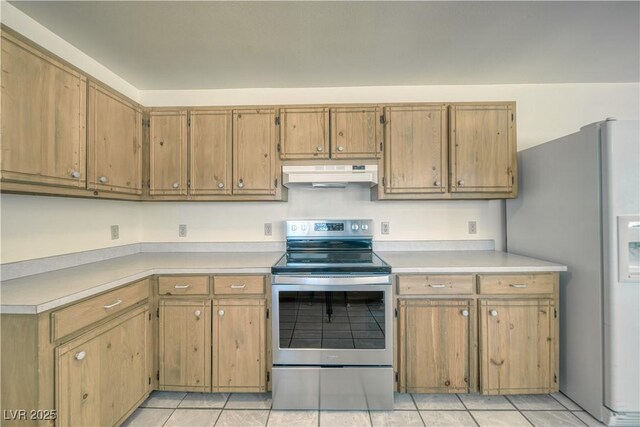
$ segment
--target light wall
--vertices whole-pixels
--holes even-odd
[[[157,202],[149,203],[88,200],[50,197],[0,195],[1,259],[4,263],[137,242],[228,241],[270,241],[283,239],[282,221],[289,218],[336,217],[373,218],[376,222],[376,239],[410,240],[495,239],[497,249],[503,248],[504,234],[503,201],[448,201],[370,202],[368,189],[349,188],[345,190],[292,190],[286,203]],[[619,119],[636,119],[640,116],[639,84],[591,84],[377,87],[209,90],[203,91],[138,91],[102,65],[97,63],[3,1],[2,20],[50,50],[148,106],[169,105],[237,105],[383,102],[431,102],[513,100],[517,102],[518,145],[521,150],[578,130],[583,125],[613,116]],[[392,233],[383,236],[379,234],[379,221],[390,221]],[[109,225],[120,224],[120,240],[110,240]],[[467,235],[467,223],[470,219],[478,222],[478,235]],[[262,234],[264,222],[273,222],[274,234],[268,238]],[[187,238],[178,238],[178,224],[188,224]]]

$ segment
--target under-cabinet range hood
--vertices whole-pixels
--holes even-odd
[[[298,186],[303,186],[317,188],[343,188],[350,184],[355,184],[370,187],[372,187],[378,184],[378,169],[377,165],[347,165],[343,164],[329,165],[319,165],[283,166],[282,170],[283,174],[283,185],[287,187]]]

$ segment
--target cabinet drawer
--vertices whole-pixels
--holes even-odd
[[[264,284],[265,276],[240,276],[218,276],[214,277],[214,294],[221,295],[258,294],[264,294]]]
[[[159,295],[207,295],[209,292],[209,276],[166,276],[158,278],[158,291]]]
[[[116,313],[121,312],[143,300],[149,298],[149,280],[147,279],[97,296],[64,309],[59,310],[51,314],[52,331],[52,340],[54,341],[74,332],[108,317]]]
[[[554,274],[548,273],[544,274],[525,274],[503,275],[478,275],[479,289],[479,293],[484,294],[548,294],[553,293],[555,279]]]
[[[403,295],[426,295],[449,294],[473,294],[474,275],[407,275],[405,276],[398,276],[398,294]]]

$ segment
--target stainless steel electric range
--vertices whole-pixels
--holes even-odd
[[[287,252],[272,268],[273,409],[393,409],[392,285],[390,267],[372,251],[372,220],[307,220],[286,222]]]

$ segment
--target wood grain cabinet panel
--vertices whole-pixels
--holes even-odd
[[[382,137],[380,123],[380,111],[378,107],[374,106],[363,106],[359,107],[349,107],[331,108],[331,157],[336,159],[343,158],[377,158],[381,156],[381,151]]]
[[[159,311],[159,390],[192,391],[210,391],[211,381],[211,300],[195,300],[161,299]]]
[[[3,30],[1,40],[2,100],[1,131],[2,137],[1,176],[3,181],[80,188],[86,188],[86,100],[87,86],[86,77],[71,68],[31,47]]]
[[[209,276],[162,276],[158,278],[158,291],[159,295],[172,295],[176,296],[185,295],[205,295],[209,294]]]
[[[263,110],[236,110],[233,114],[233,145],[234,155],[233,174],[234,178],[233,187],[234,194],[241,195],[277,195],[280,184],[279,179],[280,174],[279,165],[276,161],[276,153],[275,110],[270,108]]]
[[[142,113],[138,105],[91,81],[89,85],[88,110],[88,187],[94,189],[121,193],[142,194]]]
[[[475,276],[471,274],[467,275],[402,275],[398,276],[398,295],[429,295],[452,294],[474,294]]]
[[[187,111],[152,111],[150,115],[150,195],[161,195],[172,196],[187,195]]]
[[[265,294],[265,276],[240,275],[236,276],[214,276],[214,294],[221,295]]]
[[[433,105],[388,107],[384,108],[385,126],[384,173],[383,190],[380,194],[380,198],[384,198],[384,194],[408,194],[443,193],[447,190],[447,127],[446,105]]]
[[[79,425],[87,426],[115,425],[122,421],[124,417],[133,411],[149,393],[148,345],[149,311],[147,305],[117,318],[100,328],[56,348],[55,364],[56,368],[56,407],[59,417],[55,424],[62,426]]]
[[[450,169],[451,173],[450,190],[453,193],[469,192],[474,193],[512,193],[515,198],[516,181],[515,107],[514,103],[496,104],[467,104],[450,106]]]
[[[204,111],[197,110],[190,112],[190,134],[189,138],[190,164],[189,174],[190,178],[190,184],[189,193],[195,195],[231,195],[232,191],[232,110]]]
[[[479,293],[484,294],[552,294],[554,291],[554,285],[556,278],[553,273],[540,273],[536,274],[482,274],[478,276]]]
[[[401,391],[416,393],[467,393],[471,386],[471,367],[473,362],[471,344],[473,338],[474,312],[471,300],[425,300],[421,299],[399,301],[400,341]]]
[[[285,108],[279,110],[280,124],[280,158],[284,160],[288,159],[329,159],[329,108]]]
[[[214,345],[213,380],[215,391],[231,391],[262,392],[266,391],[266,299],[248,299],[221,299],[215,300],[213,321],[214,325]]]
[[[482,394],[512,394],[549,393],[557,390],[557,375],[555,370],[556,328],[555,323],[556,310],[552,299],[502,299],[500,300],[480,300],[480,384]]]

